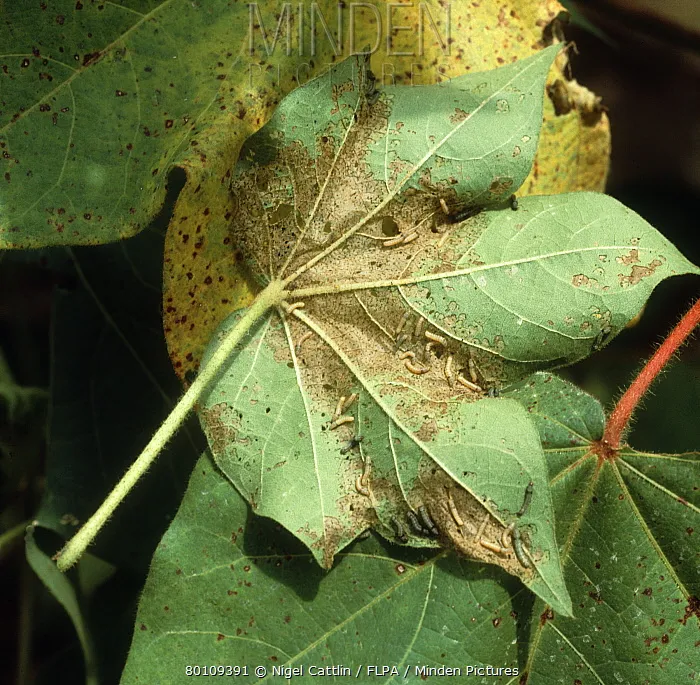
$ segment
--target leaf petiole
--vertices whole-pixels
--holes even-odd
[[[192,408],[208,388],[221,369],[225,365],[236,346],[265,311],[279,304],[286,294],[282,281],[273,281],[260,293],[244,315],[228,334],[209,361],[200,371],[197,377],[159,428],[141,453],[97,510],[77,533],[56,555],[57,566],[60,571],[66,571],[77,562],[112,514],[138,481],[145,473],[184,421]]]

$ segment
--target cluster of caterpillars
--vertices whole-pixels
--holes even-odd
[[[474,392],[484,392],[474,360],[470,356],[464,369],[455,370],[454,355],[450,350],[447,339],[442,335],[426,329],[426,319],[419,314],[414,326],[408,325],[412,315],[412,311],[405,311],[394,331],[395,346],[399,360],[404,362],[405,368],[414,375],[422,375],[430,372],[432,357],[444,359],[443,372],[444,377],[450,388],[458,384]],[[403,349],[407,344],[419,345],[418,353]],[[441,355],[437,355],[434,351],[440,351]],[[496,392],[490,391],[492,397]]]
[[[491,515],[487,511],[474,538],[475,543],[495,554],[501,556],[509,555],[512,548],[518,562],[525,568],[531,568],[529,554],[524,545],[521,532],[514,521],[504,528],[501,534],[500,541],[495,542],[488,540],[483,537]],[[526,488],[522,505],[516,515],[518,519],[525,515],[529,509],[532,497],[534,484],[531,480]],[[452,506],[449,510],[456,524],[461,528],[463,522],[455,517],[456,509],[452,500]],[[448,492],[448,498],[451,499]]]
[[[520,565],[526,568],[531,568],[530,556],[524,544],[521,532],[514,521],[504,528],[499,543],[484,539],[484,533],[491,515],[487,512],[474,537],[474,543],[500,556],[508,556],[512,550]],[[440,533],[437,526],[429,514],[425,506],[421,504],[416,511],[409,510],[406,515],[406,520],[411,530],[418,535],[432,537],[438,537]],[[458,527],[461,531],[465,524],[457,508],[449,488],[446,485],[446,496],[442,504],[447,510]],[[391,520],[397,542],[405,544],[409,541],[404,524],[400,519],[394,516]],[[522,506],[516,514],[516,518],[520,518],[526,514],[529,508],[533,491],[533,483],[529,482],[526,488]]]
[[[460,223],[482,212],[484,208],[480,206],[469,206],[452,212],[443,198],[440,198],[439,202],[446,219],[449,224],[453,224]],[[416,226],[405,231],[401,231],[396,235],[382,240],[382,246],[392,248],[409,244],[419,238],[418,228],[421,224],[425,223],[425,219]],[[450,234],[450,229],[443,232],[438,244],[438,249],[443,246]],[[433,217],[433,213],[426,218]]]
[[[358,393],[352,393],[348,396],[341,396],[339,399],[329,425],[329,430],[334,430],[343,425],[354,423],[354,417],[346,414],[347,410],[354,404],[358,397]],[[370,493],[369,487],[370,463],[369,457],[365,457],[363,471],[361,475],[356,478],[355,487],[359,494],[369,497]],[[343,445],[340,450],[341,454],[346,455],[361,444],[365,436],[358,434],[354,434],[352,438]]]
[[[430,516],[425,506],[421,504],[414,513],[413,509],[409,509],[406,515],[406,520],[412,531],[419,536],[435,537],[439,537],[439,531],[435,523]],[[408,540],[403,524],[395,515],[391,520],[394,530],[396,538],[401,543],[406,544]]]
[[[416,511],[409,510],[405,518],[415,534],[423,536],[438,537],[439,531],[435,523],[430,516],[425,506],[421,504]],[[355,479],[355,490],[361,495],[370,497],[369,478],[371,465],[369,455],[364,455],[362,474]],[[364,440],[364,436],[356,434],[340,448],[340,454],[346,454],[358,446]],[[392,520],[397,538],[400,542],[407,543],[409,538],[405,534],[403,525],[395,516]],[[336,409],[331,426],[339,420],[340,415],[348,406],[346,398],[341,398]],[[353,393],[352,398],[357,396]]]
[[[492,514],[487,512],[482,520],[474,538],[474,543],[498,556],[508,556],[512,550],[520,565],[526,568],[531,568],[530,555],[523,542],[521,531],[514,521],[502,530],[500,541],[494,542],[483,537]],[[414,510],[409,508],[403,521],[394,515],[391,520],[396,540],[404,545],[408,542],[407,528],[418,536],[433,538],[438,538],[441,532],[425,506],[421,504]],[[348,397],[340,397],[330,425],[331,430],[341,425],[354,422],[354,418],[342,414],[357,400],[357,394],[353,393]],[[355,489],[361,496],[370,497],[370,475],[371,463],[369,457],[366,453],[363,457],[363,471],[355,480]],[[446,495],[442,503],[463,536],[465,524],[454,501],[450,487],[445,485]],[[515,516],[518,520],[528,512],[532,498],[534,485],[530,480],[525,490],[522,506]],[[364,441],[364,436],[356,434],[340,448],[340,453],[345,455],[358,447]]]
[[[481,213],[486,208],[482,205],[474,204],[451,209],[444,198],[440,196],[439,201],[439,205],[445,219],[448,224],[457,224],[462,222]],[[382,238],[382,244],[385,247],[398,247],[412,242],[420,237],[417,230],[419,225],[406,231],[401,231],[396,235],[389,238]],[[517,211],[519,207],[517,195],[513,194],[508,198],[508,204],[513,211]],[[446,241],[451,231],[449,230],[444,231],[442,236],[438,243],[438,248],[442,247]],[[370,91],[374,97],[378,97],[378,93],[374,87],[374,81],[370,81]],[[377,236],[364,236],[377,239]],[[438,212],[433,212],[430,217],[434,216]]]
[[[354,417],[346,414],[347,410],[354,404],[358,397],[358,393],[353,393],[348,396],[341,396],[339,399],[337,404],[329,426],[329,430],[334,430],[340,426],[345,424],[354,423]]]

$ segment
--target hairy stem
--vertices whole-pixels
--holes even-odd
[[[206,365],[200,371],[196,379],[158,429],[142,452],[93,515],[68,543],[56,554],[58,570],[65,571],[75,564],[117,507],[151,465],[186,418],[190,411],[228,360],[235,347],[265,311],[281,302],[285,293],[281,282],[273,281],[259,295],[236,325],[222,342]]]
[[[639,403],[651,384],[671,358],[700,322],[700,298],[683,317],[646,364],[616,405],[607,423],[603,440],[607,448],[614,450],[618,449],[631,417]]]

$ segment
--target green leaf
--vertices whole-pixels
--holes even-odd
[[[455,257],[455,269],[435,279],[432,265],[427,264],[416,279],[417,285],[405,288],[407,300],[444,334],[502,359],[505,378],[527,375],[524,369],[573,363],[605,345],[637,315],[657,284],[670,276],[687,273],[700,273],[675,247],[643,219],[611,197],[595,193],[572,193],[563,195],[521,198],[517,212],[488,212],[478,239],[473,240],[473,228],[463,224],[457,228],[445,246]],[[455,316],[455,301],[461,303],[468,316]]]
[[[144,229],[164,203],[168,170],[175,166],[185,169],[197,188],[206,184],[208,192],[220,184],[219,177],[234,163],[242,141],[265,121],[281,96],[337,59],[336,39],[342,44],[345,36],[318,40],[309,35],[309,27],[320,20],[334,22],[341,7],[328,0],[267,8],[252,4],[182,0],[149,0],[138,3],[102,3],[56,0],[50,4],[18,2],[4,4],[0,38],[4,56],[0,60],[0,248],[30,248],[51,245],[107,243],[129,237]],[[358,47],[376,39],[375,15],[368,21],[348,7],[342,14],[343,26],[352,25],[352,38]],[[423,4],[439,22],[444,11],[432,0]]]
[[[590,450],[591,441],[600,438],[602,411],[596,400],[549,374],[538,374],[511,394],[535,411],[548,458],[564,572],[574,607],[574,620],[556,616],[552,621],[543,606],[536,609],[544,617],[528,637],[538,647],[530,661],[531,677],[556,680],[563,672],[586,682],[678,682],[697,678],[696,642],[700,613],[697,597],[700,590],[697,542],[693,539],[700,523],[700,499],[694,486],[700,477],[700,454],[656,455],[625,449],[614,459],[600,462]],[[556,651],[557,659],[547,657]]]
[[[329,568],[336,552],[377,521],[384,535],[403,539],[406,521],[424,509],[461,550],[521,572],[520,562],[485,550],[477,533],[483,520],[492,539],[520,507],[527,482],[541,480],[537,507],[536,572],[528,572],[526,581],[553,601],[568,605],[554,546],[553,518],[544,483],[544,464],[537,439],[516,405],[503,402],[475,408],[456,401],[468,391],[454,392],[443,382],[443,433],[425,423],[432,399],[419,393],[397,404],[401,391],[386,392],[396,377],[396,360],[377,339],[363,300],[347,294],[341,306],[345,321],[304,320],[305,327],[268,318],[246,342],[247,349],[202,405],[202,417],[217,463],[259,512],[275,518],[306,542],[323,565]],[[463,76],[444,86],[425,88],[390,87],[377,91],[363,57],[349,60],[294,92],[282,102],[269,124],[245,144],[232,184],[241,209],[235,236],[263,281],[299,264],[298,276],[324,256],[344,258],[338,277],[357,277],[355,248],[332,250],[355,235],[366,246],[378,221],[381,226],[390,214],[400,230],[413,230],[435,214],[432,206],[450,203],[455,211],[457,194],[469,204],[500,201],[524,180],[534,157],[541,120],[545,76],[559,49],[555,47],[496,71]],[[356,426],[369,434],[359,450],[342,446],[353,437],[347,424],[336,432],[333,411],[342,397],[358,397]],[[310,364],[298,363],[295,341],[311,328],[328,346],[313,352],[316,343],[306,343]],[[452,482],[467,525],[445,520],[443,501]],[[510,473],[496,480],[488,467],[470,465],[467,455],[481,450],[493,455],[494,463]],[[434,546],[437,540],[422,535],[410,535],[411,544]],[[209,354],[236,318],[234,314],[215,336]],[[364,318],[365,329],[332,330]],[[327,264],[312,270],[313,279],[326,280]],[[427,96],[438,104],[425,113]],[[313,313],[323,315],[325,297]],[[354,350],[358,346],[368,354],[361,359]],[[352,333],[357,340],[343,340],[342,333]],[[298,505],[301,492],[312,494]],[[333,248],[317,253],[336,238]]]
[[[519,582],[493,566],[479,565],[444,553],[431,556],[373,538],[353,545],[338,555],[337,565],[325,575],[299,545],[267,520],[252,515],[205,455],[198,464],[179,512],[156,552],[137,615],[132,647],[121,683],[179,682],[185,665],[233,663],[250,666],[303,667],[306,678],[311,665],[343,664],[366,675],[367,664],[395,664],[408,682],[424,682],[416,667],[477,665],[519,668],[519,674],[500,678],[505,683],[528,677],[528,682],[635,683],[677,683],[696,679],[698,565],[697,560],[698,498],[692,487],[700,475],[698,455],[647,455],[627,450],[618,460],[600,464],[588,449],[602,430],[602,409],[596,400],[551,374],[539,373],[504,394],[527,408],[545,442],[566,582],[573,596],[573,620],[565,617],[525,592]]]
[[[389,86],[376,90],[363,58],[351,58],[296,90],[281,102],[268,124],[245,142],[231,183],[238,209],[234,230],[235,243],[244,247],[257,276],[269,278],[307,260],[310,253],[348,233],[348,238],[365,225],[382,241],[403,231],[410,232],[432,222],[443,201],[452,212],[501,202],[523,183],[534,160],[541,124],[545,77],[560,48],[553,46],[513,64],[490,71],[463,75],[446,83],[429,86]],[[358,242],[368,245],[366,236]]]
[[[405,414],[405,406],[415,398],[392,387],[392,381],[367,376],[338,348],[335,352],[356,381],[343,395],[359,395],[353,410],[354,422],[363,439],[356,449],[347,449],[352,433],[346,428],[330,430],[330,409],[326,411],[312,384],[306,384],[293,364],[282,363],[274,356],[285,344],[284,329],[273,317],[266,320],[244,340],[235,362],[223,373],[199,410],[217,465],[249,502],[256,513],[277,520],[306,544],[323,566],[330,568],[335,554],[371,524],[390,540],[397,536],[396,521],[400,522],[412,546],[436,546],[436,539],[415,533],[406,521],[424,505],[444,536],[463,553],[505,567],[565,613],[569,600],[562,580],[554,535],[554,518],[548,491],[546,469],[539,441],[526,413],[514,401],[499,399],[468,403],[452,400],[434,417]],[[499,556],[479,545],[477,532],[485,521],[484,537],[497,541],[520,507],[527,482],[534,482],[537,492],[528,514],[521,519],[531,532],[537,562],[535,571],[524,574],[517,558]],[[464,522],[458,526],[446,508],[447,497],[453,498]],[[239,317],[234,313],[216,336],[222,338]],[[366,472],[371,482],[364,493],[358,481]]]
[[[258,513],[275,518],[307,544],[322,565],[330,567],[335,554],[367,527],[417,546],[448,545],[520,575],[527,585],[565,612],[568,602],[561,576],[542,450],[521,408],[511,402],[483,398],[486,392],[529,375],[533,370],[571,362],[602,346],[636,314],[657,282],[668,275],[698,270],[642,219],[606,196],[585,193],[523,199],[519,208],[501,203],[524,179],[533,160],[541,120],[544,83],[556,46],[507,67],[454,79],[446,86],[376,89],[363,59],[349,60],[286,97],[267,125],[246,142],[231,184],[239,207],[232,233],[260,281],[284,279],[290,303],[261,322],[201,406],[201,418],[215,461]],[[533,555],[529,562],[507,548],[508,535],[518,522],[514,535],[524,534]],[[529,482],[536,490],[531,519],[515,520]],[[204,358],[205,364],[240,315],[234,314],[219,328]],[[424,509],[435,524],[403,529]],[[487,211],[461,221],[486,204]],[[360,397],[356,405],[344,404],[347,397]]]
[[[38,546],[34,538],[36,526],[32,525],[27,528],[26,541],[26,558],[31,567],[51,593],[60,603],[69,615],[77,633],[82,649],[85,662],[85,681],[87,685],[98,685],[96,654],[77,592],[71,581],[69,576],[58,571],[55,564]]]
[[[588,448],[591,442],[602,439],[605,423],[605,415],[600,403],[578,387],[551,374],[537,373],[526,380],[509,387],[502,396],[513,399],[524,406],[538,431],[542,446],[547,451],[546,458],[550,478],[554,478],[566,464],[563,460],[567,460],[566,451],[556,450],[557,447],[568,446],[576,453],[582,448]]]
[[[380,91],[385,84],[414,86],[441,83],[438,96],[444,100],[454,89],[449,82],[474,69],[487,70],[531,56],[552,42],[552,21],[560,8],[552,3],[447,3],[435,0],[395,7],[405,25],[418,26],[419,52],[417,56],[415,31],[394,31],[390,41],[377,41],[377,8],[383,18],[387,5],[378,1],[361,5],[320,2],[305,6],[328,17],[331,30],[340,23],[351,28],[357,39],[344,42],[348,50],[369,44],[373,47],[371,61]],[[181,379],[199,367],[205,348],[219,323],[234,309],[248,305],[253,298],[251,284],[239,259],[231,259],[230,231],[232,218],[241,219],[228,183],[240,147],[231,143],[240,111],[230,124],[230,116],[217,139],[208,139],[217,146],[198,145],[201,166],[193,159],[166,238],[164,286],[164,321],[167,340]],[[590,103],[572,97],[577,107],[566,116],[557,116],[549,98],[545,97],[536,160],[524,185],[517,191],[519,195],[539,195],[584,190],[603,191],[608,170],[610,150],[609,122],[604,112],[595,126],[590,123]],[[547,81],[570,78],[567,50],[562,50],[550,69]],[[299,67],[297,74],[306,74],[305,58],[292,51],[280,66]],[[337,62],[337,53],[321,57],[326,40],[315,46],[319,66]],[[428,120],[435,91],[423,91],[428,94],[418,110],[420,116]],[[280,72],[265,66],[266,78],[274,80]],[[267,27],[270,9],[260,7]],[[596,101],[595,95],[578,85],[578,90]],[[300,104],[305,112],[313,107],[307,101]],[[270,224],[278,223],[279,216],[270,218]],[[493,22],[494,15],[508,20]],[[446,196],[452,187],[451,183],[444,188]],[[304,21],[304,31],[313,23]],[[187,326],[179,324],[186,316]]]
[[[252,668],[263,665],[271,676],[273,667],[304,667],[308,678],[310,665],[344,664],[355,671],[362,664],[362,683],[369,679],[365,664],[396,664],[403,671],[411,664],[410,682],[423,682],[413,672],[413,665],[452,665],[477,664],[517,667],[526,657],[518,641],[524,638],[533,599],[516,580],[493,566],[484,566],[444,555],[429,556],[370,538],[342,553],[335,568],[328,575],[315,565],[311,556],[269,521],[248,515],[246,505],[204,455],[196,467],[181,509],[156,552],[139,608],[129,659],[121,680],[123,685],[139,682],[180,683],[187,664],[234,664],[248,667],[249,676],[237,678],[240,682],[257,682]]]
[[[242,3],[204,3],[181,0],[117,4],[60,0],[50,5],[21,2],[6,5],[0,35],[4,53],[0,73],[3,97],[0,106],[1,189],[0,194],[0,247],[31,247],[60,244],[97,244],[130,237],[145,227],[164,202],[167,170],[174,164],[188,166],[199,157],[198,143],[208,141],[225,127],[231,138],[228,105],[239,114],[237,130],[232,134],[240,141],[264,109],[229,85],[228,80],[247,82],[259,59],[244,65],[234,57],[249,40],[249,7]],[[257,96],[269,101],[267,84],[259,84]],[[286,76],[276,86],[290,87]]]

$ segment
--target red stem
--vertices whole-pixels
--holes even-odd
[[[618,402],[608,420],[602,442],[610,451],[619,449],[621,440],[631,416],[651,384],[671,358],[700,322],[700,298],[690,309],[655,352]]]

